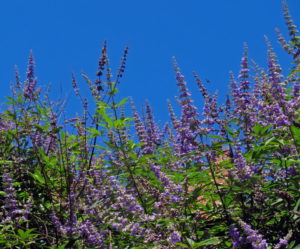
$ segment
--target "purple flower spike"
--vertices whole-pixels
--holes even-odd
[[[4,191],[6,193],[5,198],[5,208],[8,212],[8,217],[9,215],[12,219],[17,210],[18,210],[16,197],[15,194],[15,189],[13,186],[13,181],[10,176],[10,175],[6,173],[4,174],[3,175]]]
[[[146,103],[146,128],[148,136],[149,142],[151,142],[153,144],[158,144],[160,143],[159,130],[154,121],[153,115],[151,107],[149,103]]]
[[[149,141],[148,135],[144,124],[143,123],[135,107],[132,102],[132,105],[133,113],[134,117],[135,129],[139,138],[139,141],[143,144],[141,148],[142,148],[142,152],[145,156],[145,154],[150,154],[154,151],[153,144],[151,144],[151,141]]]
[[[235,146],[235,151],[234,160],[235,166],[237,170],[235,172],[238,178],[243,181],[244,180],[251,178],[251,177],[253,174],[254,173],[252,167],[249,165],[247,163],[241,151],[241,146],[238,142]]]
[[[164,187],[164,191],[162,194],[162,196],[168,197],[172,202],[178,202],[182,200],[182,198],[178,196],[181,193],[183,193],[183,190],[181,186],[176,184],[171,180],[169,179],[165,173],[161,171],[161,167],[152,163],[150,163],[150,167],[151,169],[154,173],[158,180],[160,180],[162,184]]]
[[[34,64],[35,64],[32,52],[30,52],[28,63],[27,79],[24,88],[24,96],[26,99],[33,100],[35,96],[36,90],[37,79],[35,78],[34,69]]]
[[[8,173],[4,173],[2,177],[3,177],[3,183],[5,195],[4,206],[5,211],[6,209],[6,214],[7,218],[3,220],[0,224],[4,222],[13,220],[14,221],[24,221],[28,220],[28,216],[30,213],[31,204],[28,202],[21,208],[18,204],[17,197],[16,199],[15,189],[13,185],[13,180],[9,174]]]
[[[255,249],[267,249],[268,245],[265,239],[263,239],[262,235],[259,234],[258,231],[252,229],[250,225],[246,224],[245,222],[240,219],[239,219],[238,223],[247,237],[246,238],[247,242],[251,243],[252,247]]]
[[[234,227],[235,226],[230,226],[229,233],[232,239],[233,248],[236,249],[245,244],[245,239],[241,236],[239,231],[238,228]]]
[[[268,75],[270,85],[271,83],[272,88],[272,92],[273,96],[279,100],[280,103],[285,97],[283,86],[281,82],[284,76],[281,74],[282,70],[277,62],[276,56],[274,52],[270,42],[266,36],[266,40],[268,48],[268,69],[269,73]]]
[[[197,108],[193,105],[193,101],[190,97],[191,95],[188,90],[186,86],[187,84],[176,63],[174,58],[174,67],[176,75],[176,79],[180,94],[179,98],[179,102],[181,109],[181,118],[176,130],[177,132],[177,144],[180,144],[179,156],[183,156],[198,148],[198,145],[196,139],[199,129],[199,125],[200,123],[198,119],[199,113],[198,115]]]

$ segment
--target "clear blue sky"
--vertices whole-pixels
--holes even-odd
[[[10,82],[14,81],[14,65],[18,65],[23,80],[25,76],[27,60],[30,49],[32,48],[37,67],[36,71],[40,85],[46,85],[51,81],[54,95],[58,96],[61,85],[65,93],[71,92],[71,72],[74,71],[78,80],[82,83],[83,94],[87,94],[84,80],[80,80],[80,72],[86,72],[93,80],[97,67],[97,63],[103,41],[107,40],[111,63],[114,68],[118,67],[125,45],[129,45],[129,55],[125,75],[120,86],[121,97],[132,96],[137,105],[141,105],[145,99],[149,100],[155,112],[157,119],[165,120],[167,113],[166,98],[174,100],[174,96],[178,94],[172,64],[171,57],[176,56],[179,65],[187,79],[194,98],[200,104],[200,97],[191,72],[196,71],[202,79],[207,78],[212,82],[208,87],[212,90],[218,90],[223,98],[228,87],[229,70],[238,73],[244,42],[248,43],[250,57],[262,65],[266,65],[266,47],[263,35],[269,36],[283,65],[288,65],[288,58],[277,44],[275,29],[277,27],[287,34],[282,15],[281,0],[150,0],[25,0],[1,1],[0,16],[0,76],[1,103],[9,91]],[[288,0],[289,7],[294,20],[300,25],[300,0]],[[71,103],[69,110],[76,111],[78,106]]]

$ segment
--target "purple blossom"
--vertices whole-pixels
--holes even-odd
[[[150,163],[151,170],[153,171],[156,176],[162,183],[164,187],[164,193],[162,193],[163,196],[167,196],[170,197],[171,201],[174,202],[178,202],[183,199],[181,198],[177,195],[183,192],[183,191],[182,187],[176,184],[169,179],[164,172],[161,171],[161,167],[152,163]]]
[[[252,229],[250,225],[249,225],[240,219],[239,218],[238,222],[243,231],[247,237],[246,238],[247,242],[251,243],[252,247],[255,249],[267,249],[268,245],[265,239],[263,239],[262,235],[259,234],[258,231]]]
[[[180,122],[176,115],[175,114],[174,110],[169,100],[168,103],[168,108],[171,121],[174,129],[177,130],[178,130],[180,126]]]
[[[154,121],[153,115],[150,104],[148,103],[146,103],[146,128],[148,136],[148,140],[153,144],[159,144],[160,142],[159,132],[159,128],[157,126]]]
[[[207,125],[207,132],[214,131],[215,131],[215,129],[214,125],[219,122],[219,118],[218,120],[219,115],[219,111],[220,111],[217,106],[217,94],[216,92],[213,96],[207,95],[206,99],[205,97],[205,102],[203,110],[203,117],[204,115],[205,119],[199,122],[202,124]]]
[[[27,75],[27,79],[25,83],[24,90],[24,97],[27,99],[32,100],[35,98],[36,90],[37,79],[35,78],[34,69],[34,61],[32,51],[29,56],[28,67]]]
[[[204,98],[205,99],[207,98],[209,94],[208,94],[207,90],[204,86],[201,80],[195,72],[194,75],[194,76],[196,80],[197,86],[199,87],[200,91],[202,94],[202,95]]]
[[[238,77],[240,80],[240,90],[244,92],[248,92],[247,91],[250,87],[249,88],[250,83],[248,79],[249,77],[248,72],[249,74],[248,60],[248,49],[246,43],[244,46],[244,57],[242,57],[241,66],[240,75]],[[247,94],[244,95],[247,96]]]
[[[174,244],[175,243],[177,243],[181,241],[181,237],[179,233],[176,231],[174,231],[170,234],[169,241]]]
[[[153,141],[149,137],[151,131],[148,130],[148,132],[147,134],[146,128],[141,119],[135,107],[133,105],[134,113],[133,112],[134,117],[135,129],[139,138],[139,141],[143,144],[141,148],[142,148],[142,153],[145,154],[150,154],[154,152],[155,145]],[[155,134],[152,134],[151,136]]]
[[[248,56],[247,45],[245,45],[244,50],[244,56],[242,57],[240,73],[238,77],[240,81],[238,82],[234,80],[233,75],[231,75],[231,80],[232,94],[234,102],[236,106],[235,110],[233,111],[237,114],[242,115],[247,117],[248,115],[249,109],[251,109],[251,105],[250,98],[251,94],[249,92],[250,85],[250,81],[248,79],[249,77],[248,72],[249,74],[248,61]]]
[[[105,237],[99,231],[92,223],[90,220],[85,220],[79,225],[78,230],[80,235],[82,236],[89,246],[90,247],[99,246],[103,246],[104,241]]]
[[[239,248],[239,246],[241,246],[245,244],[245,238],[241,236],[240,232],[239,232],[238,228],[234,227],[235,226],[230,226],[229,231],[229,233],[232,239],[233,247],[235,249]]]
[[[275,245],[274,249],[279,249],[288,245],[288,242],[291,238],[293,234],[293,232],[294,231],[290,230],[289,231],[284,238],[280,238],[278,243]]]
[[[276,248],[280,248],[285,246],[288,245],[288,241],[284,239],[280,238],[280,240],[278,244],[277,243]]]
[[[4,201],[4,210],[5,208],[7,218],[2,221],[2,222],[11,221],[24,221],[28,220],[28,215],[30,214],[31,204],[28,199],[26,204],[24,204],[21,208],[16,197],[14,185],[13,187],[13,180],[10,175],[11,174],[5,173],[4,173],[2,177],[3,177],[3,183],[4,191],[6,194],[4,196],[5,200]]]
[[[8,212],[8,217],[9,215],[12,219],[14,216],[14,214],[18,213],[18,204],[16,198],[15,192],[15,188],[13,186],[13,181],[9,174],[8,173],[4,173],[6,174],[3,174],[3,181],[5,196],[5,203],[4,207]]]
[[[179,88],[180,93],[180,97],[179,101],[181,109],[181,115],[180,122],[176,128],[178,144],[180,144],[180,156],[186,155],[198,147],[198,144],[196,140],[198,129],[199,124],[197,108],[193,105],[193,101],[190,97],[191,95],[188,90],[186,86],[187,84],[176,63],[174,58],[174,67],[176,74],[176,78],[177,84]]]
[[[176,76],[177,84],[179,87],[181,93],[180,96],[180,102],[182,110],[181,121],[184,125],[189,125],[189,126],[192,130],[196,128],[197,124],[197,115],[198,117],[197,109],[192,103],[194,102],[189,98],[191,95],[188,91],[184,77],[181,73],[177,67]]]
[[[6,119],[5,116],[6,115],[0,114],[0,131],[5,131],[9,130],[14,129],[15,125],[14,123],[9,120]]]
[[[235,148],[234,162],[236,169],[233,173],[235,173],[238,178],[243,181],[249,179],[254,173],[253,169],[252,168],[246,161],[241,151],[241,145],[240,143],[236,143],[234,148]]]

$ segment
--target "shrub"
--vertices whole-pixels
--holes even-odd
[[[25,82],[20,81],[18,74],[12,97],[8,97],[7,109],[0,114],[0,210],[1,214],[0,229],[0,248],[262,248],[298,248],[300,244],[299,154],[300,150],[300,87],[299,83],[300,41],[296,28],[284,3],[284,12],[290,37],[287,42],[278,31],[279,40],[282,46],[293,58],[293,66],[287,76],[283,75],[275,54],[268,40],[268,66],[266,71],[256,66],[252,76],[249,69],[247,46],[245,46],[239,77],[231,76],[231,92],[225,104],[219,105],[216,94],[209,93],[197,75],[195,79],[204,100],[204,107],[201,115],[193,102],[183,75],[174,58],[174,67],[180,95],[178,101],[181,114],[177,117],[171,104],[169,104],[170,122],[163,127],[157,126],[149,102],[145,107],[145,116],[142,118],[132,102],[132,117],[125,115],[124,109],[127,99],[116,102],[117,87],[125,70],[128,48],[125,48],[120,67],[114,79],[108,63],[106,42],[102,50],[96,80],[92,81],[86,74],[82,75],[90,87],[95,106],[91,112],[88,101],[80,95],[76,78],[72,75],[72,82],[75,93],[81,100],[83,107],[83,115],[62,121],[61,103],[53,104],[38,87],[34,71],[34,60],[31,53],[29,57],[28,70]]]

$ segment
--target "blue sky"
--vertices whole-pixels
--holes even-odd
[[[105,0],[10,0],[1,2],[0,15],[0,73],[0,99],[3,103],[4,96],[9,94],[9,84],[14,81],[14,65],[18,65],[23,81],[25,76],[27,60],[30,49],[32,49],[36,63],[36,72],[40,85],[46,86],[51,81],[53,96],[58,96],[62,87],[64,96],[71,91],[71,73],[74,72],[81,86],[83,96],[88,94],[84,80],[80,80],[80,73],[85,72],[93,80],[97,67],[97,63],[103,41],[107,40],[110,59],[113,69],[118,67],[125,46],[129,44],[129,53],[125,75],[120,86],[120,97],[132,96],[137,106],[141,106],[147,98],[153,108],[157,119],[166,120],[167,112],[166,99],[170,99],[175,103],[174,96],[178,95],[171,57],[175,56],[188,82],[196,103],[202,103],[191,72],[196,71],[202,79],[208,79],[212,82],[207,86],[211,91],[218,90],[222,99],[225,95],[229,81],[229,71],[238,72],[243,49],[243,43],[247,41],[249,48],[249,56],[261,65],[266,66],[266,49],[264,34],[270,38],[282,64],[288,68],[288,57],[277,44],[275,29],[277,27],[287,34],[282,15],[281,0],[188,0],[184,1],[174,0]],[[294,20],[300,25],[300,0],[288,0],[289,7]],[[68,109],[74,113],[80,109],[72,97]]]

